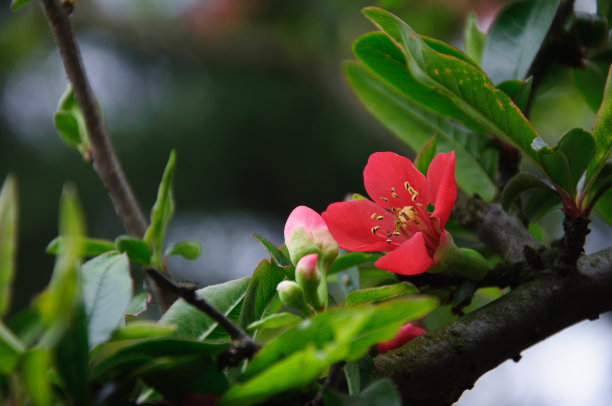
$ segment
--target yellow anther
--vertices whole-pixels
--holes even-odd
[[[387,198],[383,197],[381,197],[381,199],[383,202],[387,202],[389,200]]]
[[[384,218],[384,216],[380,215],[381,216],[377,216],[376,218],[378,221],[382,221]]]
[[[375,226],[371,228],[371,230],[372,234],[376,234],[377,230],[381,227],[379,226]]]
[[[393,240],[387,239],[386,242],[390,244],[392,241]]]
[[[405,182],[404,183],[405,189],[409,191],[411,188],[411,187],[408,181],[407,181]]]
[[[398,197],[397,193],[393,192],[391,193],[393,194],[391,194],[393,198],[397,198]]]
[[[402,235],[401,234],[399,231],[395,231],[394,233],[393,231],[393,235],[398,236]]]
[[[371,215],[371,219],[375,219],[377,215],[378,214],[374,213]]]

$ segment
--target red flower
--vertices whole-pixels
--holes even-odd
[[[401,327],[397,335],[391,340],[386,342],[378,343],[377,346],[377,350],[379,354],[383,354],[389,351],[399,348],[409,341],[426,332],[426,330],[416,326],[412,325],[412,323],[407,323]]]
[[[422,273],[439,261],[447,250],[439,249],[453,243],[450,235],[444,228],[456,199],[457,193],[457,186],[454,174],[455,159],[454,152],[437,154],[431,162],[427,174],[427,178],[416,169],[410,160],[391,152],[379,152],[371,155],[364,171],[364,179],[365,189],[374,202],[364,199],[331,204],[322,215],[330,231],[340,248],[350,251],[390,251],[374,263],[376,267],[399,274],[410,275]],[[429,203],[434,206],[433,213],[427,210]]]

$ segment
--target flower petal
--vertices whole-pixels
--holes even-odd
[[[387,251],[396,247],[406,239],[402,236],[394,236],[395,224],[393,216],[386,210],[367,199],[361,199],[352,201],[334,203],[329,206],[322,216],[328,227],[330,232],[340,248],[351,251]],[[387,238],[387,232],[392,235]]]
[[[416,169],[411,161],[406,158],[391,152],[378,152],[371,155],[364,170],[364,184],[367,192],[374,202],[390,210],[393,207],[401,208],[419,203],[425,207],[430,203],[429,192],[429,188],[425,176]],[[408,190],[409,187],[418,193],[413,201],[413,195]]]
[[[422,233],[418,232],[396,249],[383,256],[373,264],[377,267],[395,273],[405,275],[413,275],[423,273],[433,265],[433,259],[429,256]]]
[[[383,354],[389,351],[399,348],[409,341],[423,334],[427,331],[411,323],[407,323],[401,327],[397,335],[391,340],[386,342],[382,342],[377,344],[377,349],[379,354]]]
[[[427,179],[429,183],[429,188],[434,206],[434,212],[430,215],[439,219],[441,229],[446,224],[456,200],[457,194],[457,185],[454,172],[455,166],[455,156],[454,151],[447,153],[440,153],[436,155],[430,163],[427,175]]]

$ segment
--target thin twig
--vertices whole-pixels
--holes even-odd
[[[147,223],[122,170],[111,144],[97,104],[84,69],[79,50],[75,40],[69,18],[67,13],[56,0],[40,0],[58,47],[68,78],[72,85],[76,99],[82,111],[90,140],[94,167],[98,173],[113,203],[118,215],[129,234],[141,238],[144,234],[147,227]]]
[[[224,329],[230,336],[234,340],[240,341],[243,346],[250,357],[259,349],[260,345],[254,341],[240,328],[216,308],[211,305],[204,299],[196,294],[195,290],[191,288],[178,285],[172,280],[154,269],[147,269],[146,274],[159,285],[172,292],[190,304],[206,314],[218,323],[220,327]]]

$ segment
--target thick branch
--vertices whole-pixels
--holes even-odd
[[[564,269],[536,269],[528,273],[529,277],[503,297],[453,323],[413,340],[400,350],[377,357],[375,361],[378,371],[393,380],[401,392],[405,405],[434,406],[450,405],[482,375],[508,359],[514,358],[530,346],[581,320],[597,318],[600,313],[612,310],[612,249],[597,254],[580,257],[578,268],[569,273]],[[542,247],[525,229],[518,220],[504,212],[499,205],[489,205],[477,199],[466,199],[462,197],[458,203],[456,216],[461,224],[472,229],[487,246],[499,254],[521,273],[521,266],[530,267],[530,252],[535,252]],[[558,261],[548,261],[561,267]]]
[[[67,13],[60,5],[57,0],[40,0],[57,44],[68,78],[72,84],[76,99],[82,111],[90,140],[94,165],[108,193],[121,220],[129,234],[141,238],[145,232],[147,224],[113,150],[92,91],[88,81]]]
[[[401,391],[404,405],[420,405],[436,406],[449,405],[458,399],[464,390],[470,389],[479,377],[508,359],[516,357],[521,351],[561,330],[582,320],[596,318],[601,313],[612,310],[612,249],[598,254],[583,257],[579,262],[579,272],[562,275],[552,272],[543,273],[536,279],[517,287],[500,299],[446,326],[414,340],[397,352],[377,357],[375,361],[378,371],[393,380]]]

